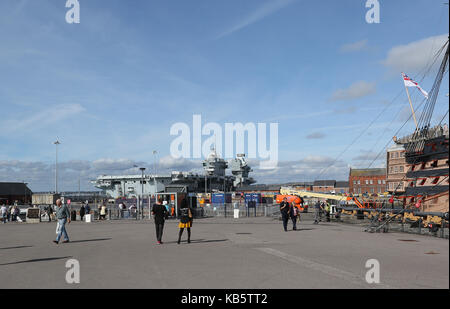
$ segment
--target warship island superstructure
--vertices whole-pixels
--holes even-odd
[[[92,182],[94,186],[102,190],[109,196],[113,198],[134,198],[142,195],[153,195],[157,193],[166,192],[201,193],[222,192],[228,192],[233,191],[242,186],[246,186],[255,183],[255,180],[248,175],[252,170],[246,161],[244,154],[238,154],[236,158],[231,160],[229,163],[218,155],[214,149],[202,163],[204,171],[203,175],[190,172],[173,171],[168,175],[145,174],[139,175],[102,175]],[[229,166],[231,167],[231,175],[226,175],[226,171]]]

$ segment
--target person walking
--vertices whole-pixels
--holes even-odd
[[[85,215],[86,215],[90,214],[90,210],[91,210],[89,205],[87,201],[86,200],[85,211]]]
[[[162,204],[162,198],[159,198],[157,202],[153,205],[152,210],[152,214],[154,217],[156,232],[157,243],[159,244],[163,244],[162,239],[163,232],[165,220],[167,216],[167,211],[166,207]]]
[[[15,206],[14,211],[14,215],[15,221],[18,221],[18,218],[20,222],[20,210],[19,206]]]
[[[123,203],[119,203],[119,207],[118,205],[119,211],[119,218],[123,219],[124,215],[123,213],[124,209],[124,207]]]
[[[51,222],[51,216],[53,213],[53,209],[51,205],[50,205],[46,208],[46,212],[48,217],[48,222]]]
[[[7,218],[10,223],[11,221],[11,216],[13,208],[13,207],[17,205],[18,204],[13,204],[15,205],[10,205],[8,209]]]
[[[280,204],[280,210],[282,218],[283,226],[285,232],[287,232],[287,225],[289,218],[290,205],[289,204],[287,201],[287,200],[286,196]]]
[[[0,209],[2,219],[4,224],[6,224],[8,213],[8,208],[3,204]]]
[[[296,227],[297,219],[299,215],[299,211],[297,207],[296,207],[294,203],[292,203],[289,210],[289,214],[293,224],[293,230],[297,230]]]
[[[100,207],[100,218],[101,220],[105,220],[106,218],[107,209],[106,205],[102,204]]]
[[[187,202],[186,198],[184,198],[181,203],[180,208],[179,236],[178,239],[177,243],[180,244],[182,235],[185,228],[187,229],[188,238],[186,242],[190,243],[191,234],[191,230],[193,218],[192,211]]]
[[[322,207],[320,202],[318,199],[314,206],[315,213],[314,214],[314,224],[319,224],[320,220],[320,215],[321,207]]]
[[[71,222],[70,216],[70,212],[67,206],[63,204],[61,200],[59,198],[56,202],[56,206],[58,207],[56,211],[56,217],[58,221],[59,227],[59,231],[56,240],[52,241],[57,244],[59,244],[60,237],[64,235],[64,239],[63,243],[68,243],[69,241],[69,237],[65,228],[66,222],[69,223]]]
[[[327,201],[326,203],[325,209],[324,212],[325,210],[326,221],[329,222],[331,221],[330,214],[330,212],[331,208],[329,203]]]
[[[85,213],[85,207],[86,206],[82,205],[79,212],[80,216],[80,221],[84,221],[83,220]]]
[[[11,215],[11,222],[17,221],[16,220],[16,214],[15,216],[16,208],[17,206],[14,205],[11,210],[10,217]]]

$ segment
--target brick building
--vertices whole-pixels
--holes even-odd
[[[349,182],[347,181],[336,181],[335,188],[335,193],[340,194],[348,194],[349,192]]]
[[[387,192],[392,193],[401,194],[405,192],[408,182],[406,178],[406,174],[408,167],[406,162],[405,155],[406,151],[404,145],[397,144],[387,149],[387,180],[386,178],[387,186]]]
[[[349,194],[363,194],[365,193],[370,194],[381,194],[386,192],[386,168],[357,169],[352,169],[351,167],[349,175]]]

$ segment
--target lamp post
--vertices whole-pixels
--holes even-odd
[[[141,184],[141,199],[140,206],[141,216],[143,219],[143,205],[144,189],[144,172],[146,168],[142,167],[140,168],[138,169],[140,169],[142,173]]]
[[[157,188],[156,177],[156,159],[157,151],[155,150],[153,151],[154,159],[154,164],[153,168],[154,174],[154,185],[155,199],[156,197]]]
[[[59,193],[58,192],[58,145],[61,144],[57,139],[54,143],[56,147],[55,165],[55,194]]]

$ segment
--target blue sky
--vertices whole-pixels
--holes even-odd
[[[312,180],[318,178],[347,179],[349,166],[367,168],[410,114],[400,72],[404,71],[419,82],[425,90],[430,90],[434,78],[433,70],[423,78],[422,73],[448,35],[448,12],[442,1],[416,0],[380,1],[381,24],[367,24],[365,1],[235,0],[146,1],[142,0],[79,0],[81,8],[81,24],[66,24],[65,0],[2,0],[0,4],[0,104],[2,112],[0,123],[0,181],[27,181],[33,190],[51,190],[53,186],[54,139],[60,138],[61,181],[63,190],[77,190],[79,177],[85,190],[93,189],[88,180],[102,174],[135,173],[134,163],[152,168],[154,148],[158,150],[158,171],[199,169],[199,162],[170,158],[169,147],[174,137],[169,135],[170,127],[177,122],[192,123],[192,114],[201,114],[204,122],[256,122],[279,122],[279,168],[271,171],[254,170],[254,177],[261,183]],[[434,122],[438,122],[448,109],[448,78],[446,77],[436,106]],[[420,104],[422,97],[418,91],[410,89],[414,104]],[[398,134],[408,134],[414,127],[412,120]],[[371,166],[384,166],[384,155]],[[341,153],[358,135],[362,135],[346,152]],[[367,126],[374,118],[378,120],[366,131]]]

